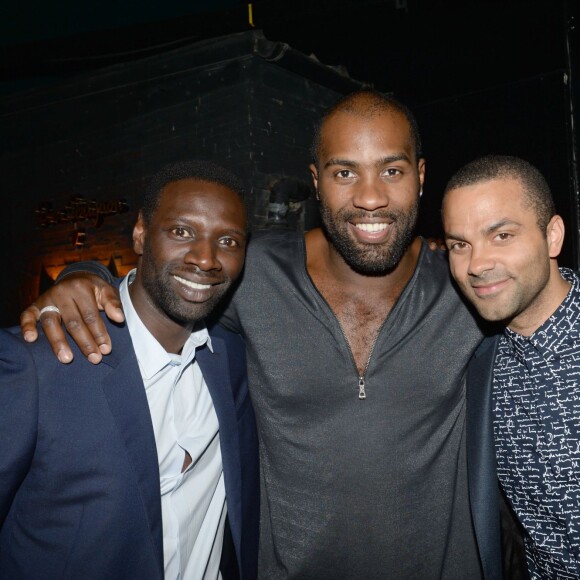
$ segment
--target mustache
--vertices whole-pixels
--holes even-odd
[[[493,284],[504,281],[506,278],[506,276],[495,276],[491,277],[486,275],[479,275],[469,274],[469,281],[471,286],[474,287]]]
[[[397,221],[402,213],[397,211],[389,210],[379,210],[371,212],[362,210],[344,210],[340,212],[341,218],[354,219],[381,219],[391,221]]]
[[[186,269],[182,268],[176,269],[171,269],[168,273],[171,275],[179,276],[179,277],[187,279],[189,277],[194,276],[198,279],[205,279],[210,280],[214,282],[218,280],[224,280],[225,278],[221,272],[208,272],[201,270],[198,266],[194,265],[191,267]]]

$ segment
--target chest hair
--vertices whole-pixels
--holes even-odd
[[[346,292],[341,288],[322,282],[317,288],[335,314],[351,350],[359,375],[363,376],[375,342],[382,326],[394,304],[394,299],[387,299],[383,296],[353,295]]]

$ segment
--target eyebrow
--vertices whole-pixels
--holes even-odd
[[[232,227],[226,227],[221,230],[222,235],[232,235],[236,234],[245,237],[247,237],[248,231],[246,230],[241,230],[240,228]]]
[[[522,224],[508,218],[504,218],[487,227],[481,232],[485,235],[488,235],[506,226],[514,226],[520,228]],[[461,236],[456,234],[450,233],[445,233],[445,239],[453,239],[459,241],[466,241]]]
[[[504,218],[494,223],[483,231],[487,234],[492,233],[506,226],[512,226],[521,227],[522,224],[508,218]]]
[[[190,219],[187,218],[192,216],[180,214],[175,216],[168,216],[162,223],[162,227],[167,227],[167,224],[174,224],[185,227],[190,227],[195,226]],[[249,235],[248,234],[248,230],[235,227],[226,226],[223,230],[223,233],[228,234],[237,234],[245,236]]]
[[[379,167],[383,165],[399,161],[404,161],[410,163],[410,159],[408,155],[404,153],[400,153],[394,155],[386,156],[380,159],[375,162],[375,166]],[[349,159],[331,158],[324,164],[324,168],[338,165],[347,167],[354,168],[360,165],[360,163]]]

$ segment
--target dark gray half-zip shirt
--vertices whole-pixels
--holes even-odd
[[[306,273],[304,237],[294,233],[271,232],[250,242],[243,279],[224,317],[224,325],[243,333],[247,344],[251,395],[257,416],[261,448],[262,499],[260,577],[264,579],[294,578],[307,579],[478,579],[481,575],[468,500],[465,449],[465,397],[464,376],[468,360],[483,336],[451,283],[444,253],[430,251],[424,246],[415,272],[381,329],[366,374],[366,400],[359,400],[358,375],[352,356],[337,319]]]

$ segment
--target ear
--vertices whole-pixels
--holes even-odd
[[[560,254],[564,239],[565,231],[565,227],[562,218],[558,215],[554,215],[547,226],[547,238],[550,258],[555,258]]]
[[[421,158],[420,158],[418,162],[418,171],[419,175],[420,187],[421,192],[422,192],[424,184],[425,174],[425,159]]]
[[[142,214],[140,211],[139,215],[136,223],[134,227],[132,238],[133,238],[133,248],[136,254],[140,256],[143,254],[143,249],[145,237],[145,230],[146,230]]]
[[[318,174],[316,166],[314,164],[310,164],[309,167],[313,182],[314,186],[316,192],[318,192]]]

